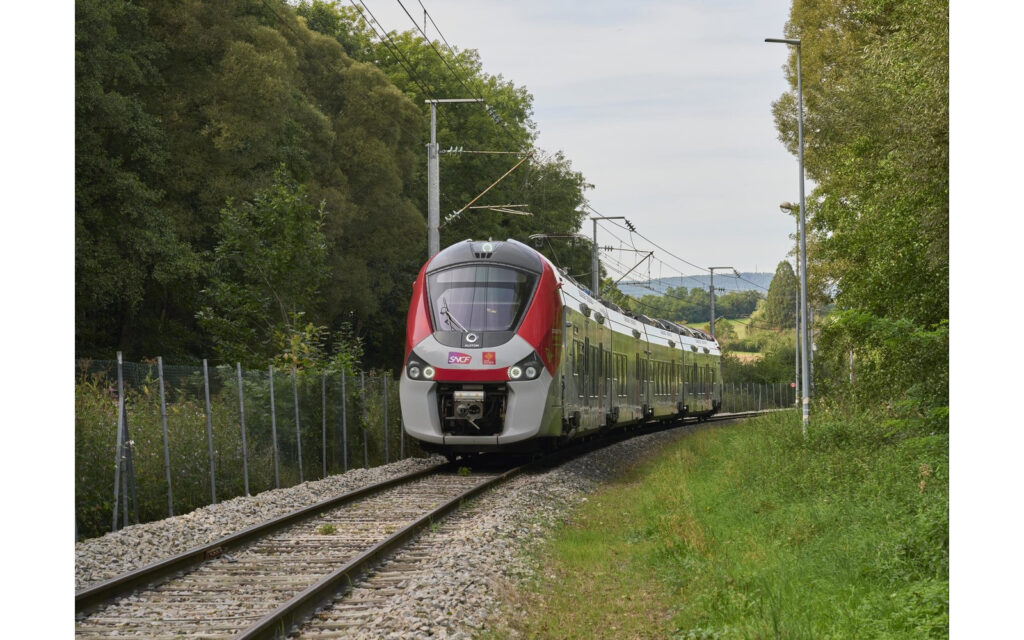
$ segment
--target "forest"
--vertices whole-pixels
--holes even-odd
[[[483,71],[475,50],[451,50],[443,61],[432,44],[409,32],[380,35],[353,9],[322,1],[292,6],[282,0],[165,3],[146,0],[82,0],[76,3],[75,48],[75,334],[76,357],[109,359],[120,349],[130,361],[161,355],[170,362],[193,363],[205,357],[262,368],[271,359],[393,368],[400,359],[409,287],[426,256],[425,188],[429,114],[425,99],[458,96],[481,98],[487,105],[456,105],[440,110],[437,136],[442,149],[505,151],[510,155],[445,154],[441,157],[442,211],[458,210],[524,156],[527,162],[488,194],[497,201],[527,204],[532,217],[471,210],[441,227],[441,246],[467,237],[522,238],[534,233],[567,234],[579,229],[588,184],[564,156],[533,148],[532,97],[525,88]],[[560,250],[563,262],[587,269],[587,248]]]

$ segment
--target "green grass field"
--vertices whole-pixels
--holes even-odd
[[[948,429],[946,419],[883,420],[863,415],[818,415],[805,441],[795,411],[730,426],[710,427],[682,439],[585,502],[541,550],[539,579],[512,595],[510,625],[526,638],[633,638],[713,639],[948,638]]]

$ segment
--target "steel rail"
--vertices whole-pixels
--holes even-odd
[[[296,627],[311,617],[316,610],[327,604],[339,594],[352,588],[355,581],[363,576],[385,556],[411,539],[421,531],[460,506],[465,501],[494,486],[504,482],[536,464],[530,463],[509,470],[491,479],[484,481],[426,514],[355,558],[294,597],[289,601],[236,636],[240,640],[261,640],[283,638]]]
[[[450,467],[450,463],[443,463],[360,488],[319,502],[245,529],[207,544],[110,579],[90,588],[75,593],[75,606],[76,614],[89,611],[137,588],[169,576],[183,574],[216,557],[227,551],[324,511],[358,499],[438,472],[443,469]]]

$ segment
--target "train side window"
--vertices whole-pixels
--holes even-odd
[[[599,365],[595,346],[589,344],[588,353],[588,366],[587,370],[588,382],[588,395],[591,397],[596,397],[597,393],[597,374]]]
[[[579,340],[574,340],[574,348],[575,352],[574,361],[574,374],[576,384],[577,396],[581,398],[584,396],[585,366],[585,352],[584,343]]]

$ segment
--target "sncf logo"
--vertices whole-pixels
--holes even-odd
[[[464,365],[470,363],[472,359],[472,355],[456,352],[449,352],[448,357],[448,364],[459,364]]]

